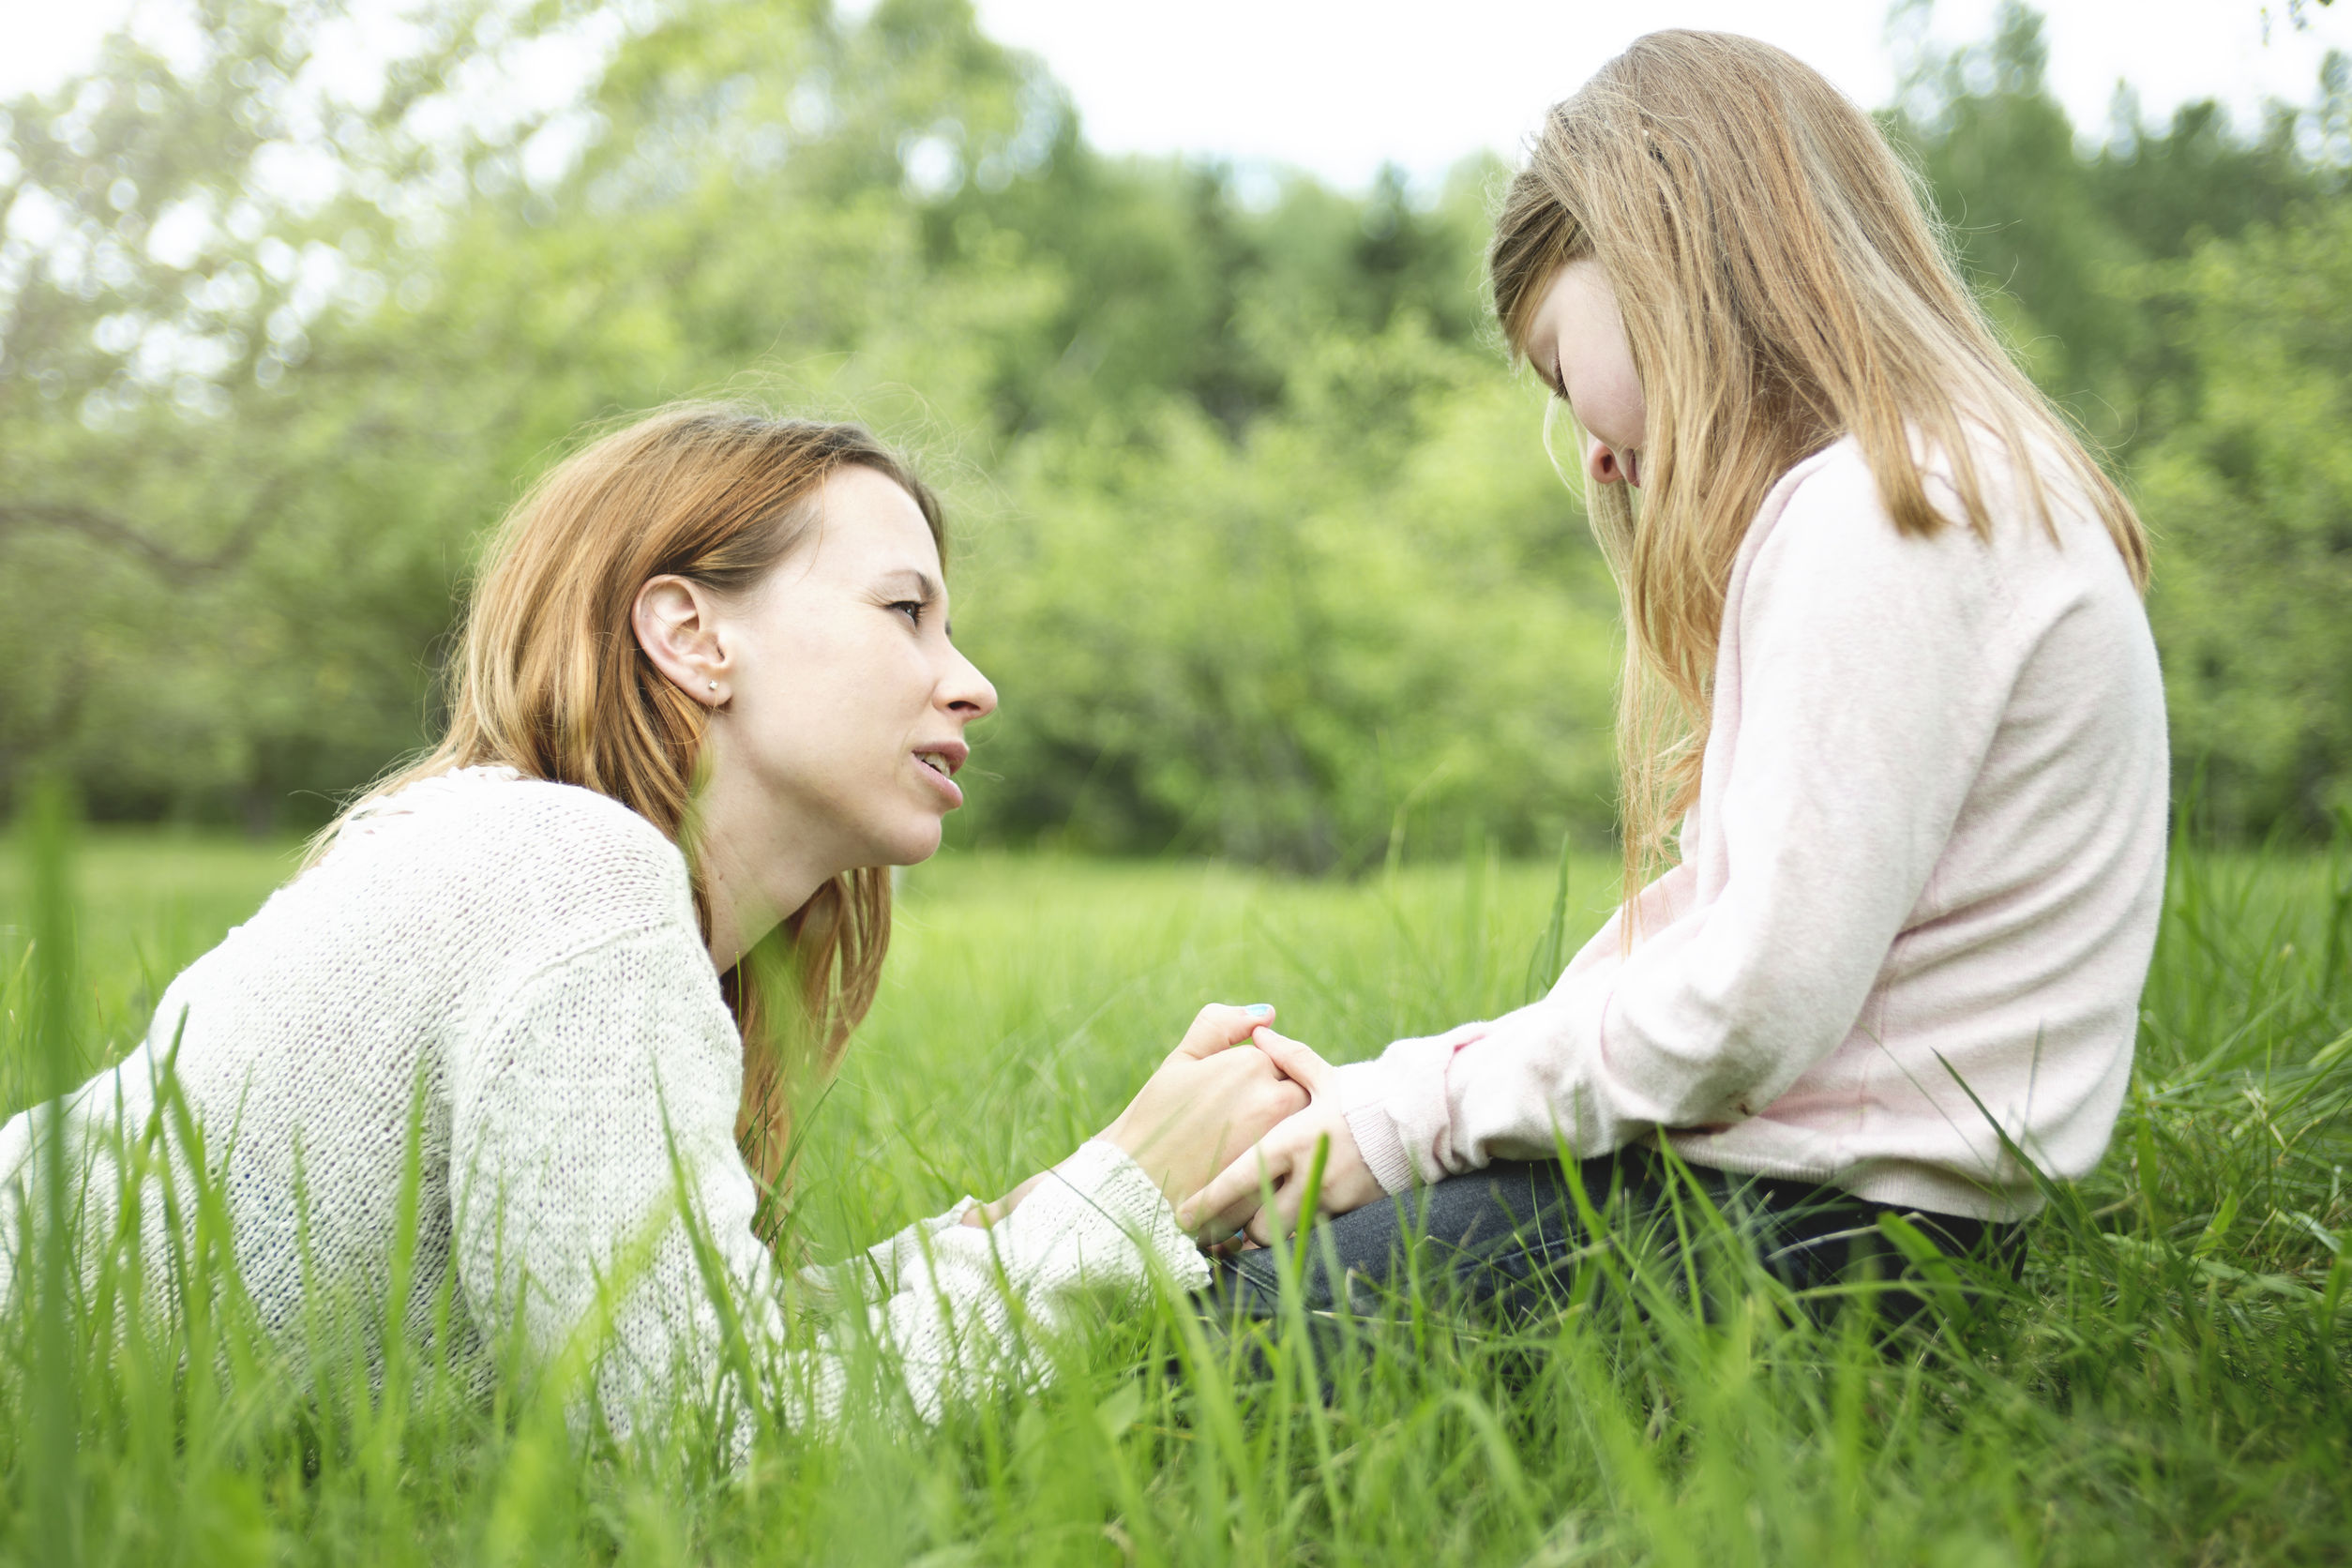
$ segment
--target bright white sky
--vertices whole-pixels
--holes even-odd
[[[995,38],[1039,53],[1075,96],[1091,139],[1105,150],[1217,155],[1244,163],[1295,164],[1345,186],[1360,186],[1391,158],[1425,180],[1479,146],[1510,155],[1549,102],[1563,96],[1637,33],[1673,24],[1743,31],[1787,47],[1869,106],[1892,97],[1895,67],[1885,35],[1886,0],[976,0],[983,24]],[[2352,50],[2352,0],[2326,8],[2306,0],[2304,28],[2291,23],[2287,0],[2047,0],[2051,82],[2080,127],[2103,130],[2117,81],[2129,80],[2155,121],[2187,99],[2218,96],[2247,124],[2267,96],[2309,102],[2326,49]],[[90,61],[99,36],[128,10],[130,0],[0,0],[0,95],[51,83]],[[1939,0],[1930,28],[1942,42],[1973,42],[1989,36],[1998,0]],[[358,0],[363,9],[399,7],[401,0]]]

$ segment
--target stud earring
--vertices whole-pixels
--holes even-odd
[[[715,691],[718,690],[718,684],[715,681],[710,681],[707,684],[710,690]]]

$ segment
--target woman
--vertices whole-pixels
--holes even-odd
[[[992,687],[950,642],[939,505],[901,462],[859,429],[687,406],[605,437],[555,467],[514,510],[492,544],[465,629],[446,738],[324,834],[310,866],[169,988],[143,1048],[68,1099],[69,1149],[115,1154],[175,1117],[158,1093],[168,1078],[195,1116],[171,1145],[180,1198],[200,1164],[226,1200],[242,1285],[268,1327],[294,1339],[325,1303],[357,1299],[372,1355],[388,1325],[427,1326],[452,1269],[451,1351],[462,1357],[517,1334],[541,1359],[610,1314],[596,1393],[617,1419],[715,1381],[731,1317],[771,1346],[784,1337],[774,1235],[793,1093],[831,1067],[873,997],[890,927],[888,867],[925,860],[958,802],[965,727],[996,706]],[[1212,1006],[1105,1134],[994,1206],[966,1201],[807,1285],[873,1291],[875,1327],[905,1364],[919,1408],[934,1411],[957,1374],[987,1374],[1017,1350],[1011,1310],[1050,1331],[1080,1294],[1137,1294],[1156,1276],[1197,1287],[1206,1269],[1168,1206],[1304,1099],[1257,1048],[1230,1049],[1273,1010]],[[52,1118],[35,1110],[0,1129],[0,1177],[23,1173]],[[142,1184],[148,1259],[164,1259],[166,1182]],[[803,1367],[819,1407],[840,1397],[840,1366]],[[415,1258],[403,1254],[403,1172],[415,1159]],[[90,1184],[98,1238],[116,1185],[102,1167]],[[21,1237],[0,1247],[0,1296]],[[755,984],[768,971],[797,974],[793,988]]]
[[[2161,677],[2140,599],[2148,555],[2133,509],[2003,350],[1940,246],[1912,178],[1873,122],[1812,70],[1768,44],[1673,31],[1643,38],[1553,112],[1503,204],[1488,259],[1502,332],[1581,425],[1591,522],[1620,580],[1629,631],[1620,738],[1628,900],[1539,1003],[1332,1071],[1307,1049],[1267,1039],[1314,1100],[1187,1205],[1187,1223],[1269,1240],[1296,1224],[1316,1147],[1329,1140],[1319,1201],[1343,1260],[1376,1280],[1420,1214],[1484,1289],[1528,1278],[1587,1245],[1559,1153],[1597,1200],[1613,1192],[1636,1217],[1670,1198],[1668,1150],[1708,1195],[1748,1214],[1750,1244],[1793,1284],[1825,1282],[1892,1212],[1950,1248],[2019,1257],[2019,1224],[2042,1203],[2033,1170],[2073,1179],[2100,1159],[2123,1094],[2164,882],[2168,767]],[[1679,822],[1680,865],[1642,885]],[[1431,1183],[1410,1217],[1396,1199]]]

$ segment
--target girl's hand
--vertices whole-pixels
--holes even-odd
[[[1199,1189],[1237,1155],[1306,1104],[1305,1092],[1283,1074],[1264,1049],[1238,1049],[1274,1013],[1272,1006],[1240,1007],[1213,1003],[1201,1010],[1184,1038],[1102,1137],[1125,1151],[1157,1183],[1171,1203]]]
[[[1222,1241],[1242,1229],[1258,1244],[1268,1245],[1296,1229],[1319,1145],[1329,1142],[1316,1202],[1319,1215],[1344,1214],[1387,1196],[1365,1164],[1337,1104],[1334,1069],[1307,1046],[1260,1027],[1253,1036],[1262,1052],[1308,1093],[1310,1102],[1281,1123],[1178,1208],[1179,1226],[1206,1240]],[[1271,1185],[1273,1203],[1261,1207],[1264,1190]]]

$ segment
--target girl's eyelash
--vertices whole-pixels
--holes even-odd
[[[911,622],[919,626],[924,613],[928,607],[926,602],[918,600],[901,600],[893,602],[886,607],[892,611],[904,613]]]
[[[1565,402],[1564,377],[1559,358],[1555,355],[1553,366],[1553,373],[1550,389],[1555,397]]]

